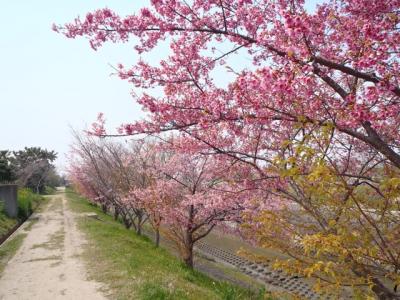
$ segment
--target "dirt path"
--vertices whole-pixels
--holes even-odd
[[[15,255],[8,263],[0,279],[0,300],[18,299],[20,300],[31,299],[106,299],[99,290],[102,286],[98,283],[86,279],[84,266],[80,256],[82,246],[85,242],[84,237],[77,229],[73,213],[68,209],[65,193],[59,193],[51,199],[48,205],[41,213],[37,214],[38,220],[29,230],[27,236],[24,240],[22,245]]]

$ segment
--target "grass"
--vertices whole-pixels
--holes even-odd
[[[241,299],[268,299],[263,292],[259,293],[232,285],[226,282],[216,281],[201,273],[187,268],[178,260],[164,249],[156,248],[148,238],[136,235],[108,216],[102,213],[100,209],[90,204],[85,200],[74,193],[68,191],[69,205],[77,213],[96,212],[101,220],[82,216],[78,221],[78,225],[88,237],[88,244],[85,248],[83,255],[87,263],[90,277],[97,281],[105,283],[108,288],[107,292],[112,299],[150,299],[154,300],[161,299],[186,299],[190,300],[205,299],[224,299],[228,300]]]
[[[214,278],[222,280],[226,280],[234,284],[236,284],[246,288],[251,288],[254,290],[261,290],[266,288],[254,278],[245,274],[237,268],[234,268],[218,262],[208,255],[202,253],[195,250],[195,265],[197,270],[198,268],[202,272]],[[231,247],[231,239],[224,236],[226,235],[218,235],[218,243],[212,243],[213,239],[206,239],[213,246],[217,244],[219,248],[226,250],[227,249],[234,253],[239,250],[244,243],[238,240],[232,244],[236,247]],[[176,245],[170,241],[161,233],[160,245],[176,256],[180,256],[176,248]],[[149,223],[145,223],[143,228],[145,233],[146,232],[153,234],[153,230]],[[228,246],[224,243],[228,241]],[[219,240],[223,240],[222,244]],[[210,234],[217,235],[212,233]],[[153,236],[152,240],[154,240]]]
[[[46,210],[47,206],[49,205],[50,201],[52,198],[52,196],[49,196],[45,195],[47,196],[42,196],[41,202],[39,204],[34,210],[34,212],[39,213],[40,213]]]
[[[13,238],[4,243],[0,248],[0,274],[2,273],[7,263],[14,255],[17,251],[21,245],[26,235],[27,234],[18,234]]]
[[[49,199],[48,197],[44,197],[40,195],[34,194],[31,190],[27,189],[19,189],[18,192],[18,199],[17,197],[18,205],[18,216],[15,218],[10,218],[6,213],[3,206],[3,202],[0,202],[0,238],[6,235],[18,223],[23,221],[28,218],[33,211],[39,211],[48,203]],[[35,220],[31,220],[26,229],[28,231],[33,224]]]
[[[18,206],[19,212],[18,218],[12,218],[8,217],[3,208],[4,207],[0,207],[0,237],[2,237],[9,233],[10,230],[19,222],[27,218],[34,209],[38,208],[38,210],[42,208],[43,205],[47,204],[48,200],[40,196],[35,194],[29,190],[22,189],[24,190],[18,191]],[[10,239],[0,246],[0,275],[5,267],[7,263],[14,255],[22,243],[27,234],[25,233],[20,233]],[[24,232],[28,232],[37,221],[37,219],[31,219],[27,225],[24,229]]]
[[[48,205],[50,205],[48,209],[48,210],[56,213],[63,214],[63,206],[62,201],[59,200],[61,199],[57,199],[57,201],[53,201]]]
[[[57,191],[54,187],[46,186],[43,194],[46,195],[54,195]]]
[[[35,225],[38,221],[40,219],[36,218],[31,218],[29,219],[25,222],[26,226],[24,227],[24,231],[27,232],[28,232],[32,229],[33,225]]]
[[[4,209],[2,206],[3,203],[0,202],[0,238],[6,235],[18,222],[18,220],[13,218],[8,217],[4,210]]]
[[[62,256],[58,255],[51,255],[53,256],[44,257],[33,259],[31,259],[24,262],[30,262],[45,261],[49,261],[53,260],[60,261],[62,260]]]
[[[34,244],[31,248],[32,249],[41,248],[50,250],[61,249],[64,243],[65,237],[65,233],[64,228],[61,228],[61,229],[57,231],[51,235],[49,240],[46,242],[38,244]]]
[[[255,280],[251,277],[241,272],[236,269],[217,262],[212,261],[208,257],[197,254],[197,264],[201,264],[203,267],[216,270],[224,274],[224,276],[228,278],[232,281],[242,285],[243,286],[256,287],[260,290],[264,288],[264,286]]]
[[[37,194],[33,193],[30,189],[24,188],[18,190],[18,218],[23,220],[29,217],[32,212],[38,207],[43,199],[43,197]]]

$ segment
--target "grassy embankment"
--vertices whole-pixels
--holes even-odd
[[[153,300],[162,299],[269,299],[262,291],[258,293],[232,285],[228,283],[214,280],[201,273],[187,268],[173,256],[164,249],[156,248],[148,238],[136,236],[133,232],[126,229],[111,217],[102,213],[100,209],[92,205],[76,194],[69,191],[67,194],[70,206],[76,213],[97,213],[98,219],[83,216],[78,219],[79,226],[87,236],[89,242],[84,251],[84,257],[87,263],[90,277],[106,284],[109,290],[105,291],[113,299],[149,299]]]

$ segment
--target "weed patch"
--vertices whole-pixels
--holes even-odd
[[[50,236],[50,239],[46,242],[39,244],[34,244],[31,248],[31,249],[42,248],[49,250],[52,250],[61,249],[63,245],[65,237],[65,233],[64,228],[62,228]]]
[[[9,260],[13,257],[21,245],[23,241],[23,240],[26,236],[26,234],[18,234],[13,238],[4,243],[0,248],[0,276]]]

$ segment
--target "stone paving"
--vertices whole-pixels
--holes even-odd
[[[307,280],[298,276],[291,276],[283,273],[283,271],[273,269],[272,262],[257,263],[246,258],[239,256],[231,251],[223,249],[202,241],[198,241],[195,246],[194,251],[204,257],[237,269],[243,273],[253,278],[265,286],[268,291],[275,292],[284,292],[292,294],[294,296],[298,296],[303,299],[318,300],[329,300],[338,299],[336,295],[324,293],[317,293],[313,290],[309,280]],[[348,291],[343,291],[342,295],[339,298],[345,300],[352,299]],[[152,231],[144,230],[145,234],[154,240],[154,234]],[[161,238],[163,242],[167,242],[162,236]]]
[[[196,245],[196,250],[207,256],[207,255],[221,262],[237,268],[245,274],[254,278],[266,285],[267,289],[273,287],[274,290],[288,292],[304,298],[313,300],[316,299],[335,299],[334,295],[320,294],[313,291],[311,286],[301,278],[297,276],[289,276],[281,272],[283,271],[272,269],[272,266],[267,263],[256,263],[239,256],[231,252],[215,247],[200,241]]]

